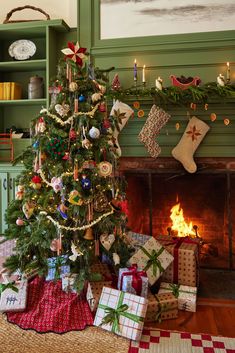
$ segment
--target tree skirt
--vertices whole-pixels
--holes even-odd
[[[144,329],[140,342],[131,341],[129,351],[129,353],[235,353],[235,338],[230,338],[213,336],[208,334],[193,334],[181,332],[176,332],[154,329]]]
[[[29,283],[28,288],[27,308],[24,312],[12,313],[7,313],[7,317],[8,321],[17,325],[24,329],[32,329],[40,333],[50,332],[59,333],[64,333],[73,330],[82,330],[87,326],[93,324],[93,317],[88,304],[86,300],[81,297],[73,293],[67,293],[61,290],[61,280],[56,282],[50,281],[45,281],[44,278],[37,277]]]

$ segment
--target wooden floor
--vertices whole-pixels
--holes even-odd
[[[149,323],[148,326],[160,328],[168,330],[183,331],[194,333],[206,333],[218,336],[233,337],[235,338],[235,301],[231,300],[207,299],[199,298],[197,305],[197,312],[195,313],[179,311],[179,315],[177,319],[167,320],[161,323],[155,324]]]

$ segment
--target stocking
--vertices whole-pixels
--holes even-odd
[[[197,166],[194,161],[193,156],[196,150],[206,134],[210,128],[206,123],[194,116],[190,120],[181,139],[177,145],[172,151],[172,154],[175,159],[181,162],[183,166],[189,173],[193,173],[197,171]]]
[[[119,129],[115,128],[113,134],[113,135],[115,142],[116,152],[119,157],[121,156],[121,149],[117,139],[119,134],[126,124],[131,115],[133,115],[134,112],[131,107],[128,106],[128,105],[117,100],[116,101],[113,106],[110,113],[111,116],[116,116],[120,118],[121,120],[122,121],[118,123]]]
[[[151,156],[151,157],[155,158],[159,155],[161,151],[160,147],[156,141],[156,136],[160,131],[162,127],[166,124],[170,117],[170,115],[160,108],[155,105],[153,105],[150,111],[147,119],[138,137],[141,142],[143,142],[148,151]]]

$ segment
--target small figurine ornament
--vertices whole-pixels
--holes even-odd
[[[225,87],[225,78],[222,74],[218,74],[220,75],[217,77],[217,83],[218,85],[223,87],[224,85]]]
[[[156,90],[160,90],[161,91],[162,90],[162,86],[163,80],[162,81],[161,77],[158,77],[155,82]]]

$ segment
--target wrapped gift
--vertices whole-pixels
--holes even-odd
[[[118,285],[118,289],[123,291],[142,296],[146,298],[147,298],[148,292],[148,278],[146,273],[147,272],[138,270],[137,264],[133,264],[131,267],[127,268],[123,268],[119,269]]]
[[[108,265],[103,263],[95,263],[91,265],[91,273],[97,273],[101,275],[101,281],[108,281],[112,280],[112,276]]]
[[[174,261],[167,269],[163,274],[162,279],[166,282],[185,285],[193,287],[197,287],[199,282],[199,244],[200,240],[195,238],[184,237],[180,238],[167,236],[158,236],[157,239],[174,257]]]
[[[69,273],[71,274],[66,274],[62,275],[62,290],[68,293],[70,292],[78,294],[75,288],[74,287],[75,281],[78,275],[79,274],[73,274]]]
[[[48,263],[48,273],[46,279],[46,281],[59,279],[60,277],[61,279],[64,274],[69,274],[70,272],[70,266],[66,264],[68,257],[67,255],[61,255],[61,256],[49,258],[47,259]]]
[[[178,300],[178,309],[192,312],[196,312],[197,289],[197,287],[193,287],[176,284],[166,283],[167,282],[162,282],[160,286],[160,288],[158,294],[167,293],[172,293]]]
[[[153,285],[162,274],[166,268],[170,265],[173,260],[173,256],[157,241],[152,237],[129,259],[130,265],[138,263],[138,267],[147,272],[148,277],[150,285]]]
[[[134,233],[136,232],[129,231],[126,236],[131,246],[132,246],[137,250],[147,242],[151,237],[151,236],[139,233]]]
[[[0,302],[0,312],[14,312],[23,311],[26,309],[27,297],[27,282],[26,280],[22,280],[20,281],[14,282],[9,282],[3,281],[5,282],[0,284],[0,295],[1,293]]]
[[[167,293],[155,295],[151,293],[149,293],[148,298],[148,307],[145,321],[155,321],[160,322],[163,320],[171,319],[179,317],[178,316],[178,305],[177,298],[171,293]]]
[[[148,301],[145,298],[128,293],[120,291],[115,289],[104,287],[102,291],[95,318],[94,323],[95,326],[100,326],[104,329],[115,333],[121,336],[126,337],[133,340],[140,340],[143,328],[145,315],[146,315]]]
[[[104,281],[100,282],[89,282],[87,287],[86,298],[90,307],[91,311],[93,312],[97,310],[97,308],[102,291],[103,287],[112,287],[112,282],[110,281]]]

